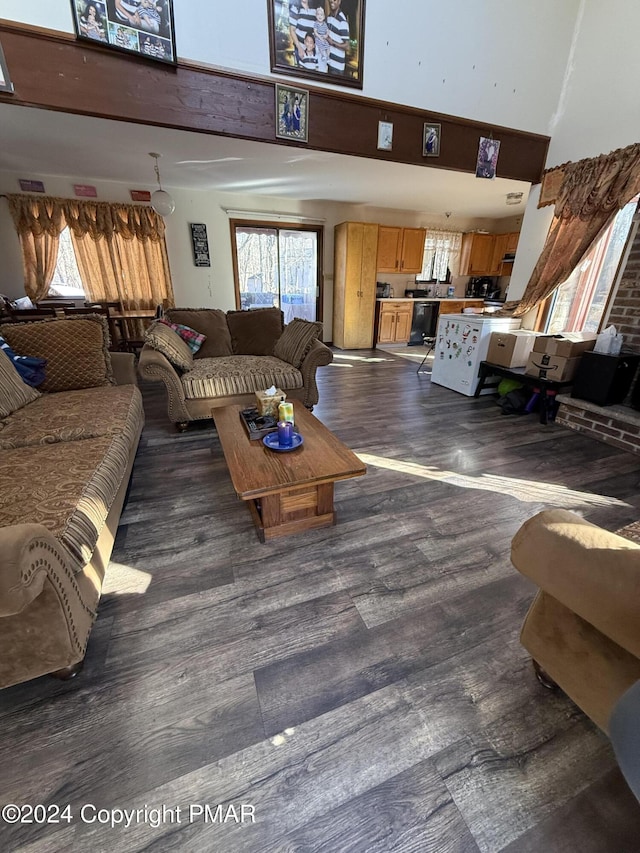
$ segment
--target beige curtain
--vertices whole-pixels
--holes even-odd
[[[522,315],[537,305],[563,283],[616,215],[640,190],[640,142],[601,156],[563,165],[564,177],[555,206],[554,216],[545,245],[520,302],[515,307],[514,316]]]
[[[165,222],[153,209],[144,206],[36,196],[12,195],[8,197],[12,216],[22,244],[25,273],[25,288],[32,301],[46,297],[56,266],[60,232],[68,225],[86,293],[90,300],[120,301],[125,309],[154,308],[159,305],[174,306],[174,298],[165,241]]]
[[[66,214],[70,227],[73,246],[87,294],[91,300],[119,301],[125,310],[140,309],[152,309],[158,306],[173,307],[175,303],[164,236],[165,230],[164,220],[151,209],[132,205],[113,205],[89,204],[72,200],[66,204]],[[127,337],[141,338],[144,330],[144,321],[127,321]]]
[[[10,211],[21,243],[24,277],[25,292],[33,302],[41,300],[47,296],[57,263],[60,232],[66,227],[62,210],[55,198],[20,195],[9,195],[8,200]]]

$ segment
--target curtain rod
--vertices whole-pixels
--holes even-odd
[[[245,216],[288,221],[315,223],[322,223],[327,222],[325,218],[303,216],[299,214],[278,213],[270,211],[256,211],[232,209],[220,207],[227,215],[235,217],[236,216],[240,217]]]

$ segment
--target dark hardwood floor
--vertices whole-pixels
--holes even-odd
[[[608,740],[565,696],[541,688],[517,636],[535,588],[509,565],[509,541],[523,521],[546,506],[563,506],[613,530],[640,518],[640,459],[532,416],[503,416],[492,397],[471,399],[434,385],[410,362],[381,351],[336,353],[334,364],[320,370],[321,401],[314,413],[367,462],[367,476],[336,484],[337,527],[259,544],[247,508],[235,497],[212,422],[197,424],[179,435],[167,421],[160,387],[144,385],[147,421],[83,673],[68,684],[44,678],[0,692],[0,803],[70,805],[71,823],[0,825],[0,850],[32,853],[163,851],[230,853],[478,853],[637,853],[640,843],[640,807],[620,776]],[[98,822],[120,818],[117,809],[141,809],[128,827]]]

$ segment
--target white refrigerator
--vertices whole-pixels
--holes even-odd
[[[440,316],[438,323],[433,366],[430,381],[468,396],[473,396],[479,382],[478,373],[480,361],[486,360],[491,332],[497,331],[502,332],[519,329],[521,324],[520,319],[494,317],[490,315],[458,314],[445,314]],[[481,393],[493,393],[496,388],[485,388]]]

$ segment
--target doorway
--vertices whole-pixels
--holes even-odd
[[[321,313],[322,295],[321,290],[322,228],[292,224],[281,225],[268,222],[244,222],[233,219],[230,224],[233,256],[236,303],[237,308],[250,310],[262,307],[278,307],[283,311],[285,324],[296,318],[314,321],[322,319]]]

